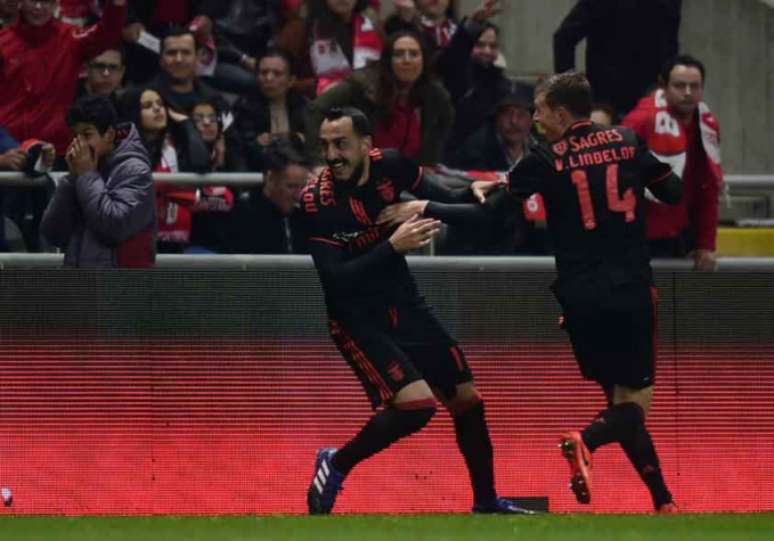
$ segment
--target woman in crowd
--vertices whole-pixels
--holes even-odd
[[[220,253],[225,245],[226,222],[234,204],[234,193],[226,186],[204,186],[199,192],[199,196],[192,209],[191,247],[187,251]],[[203,141],[209,151],[211,172],[236,172],[245,170],[237,139],[228,136],[224,127],[221,113],[215,100],[204,100],[194,106],[191,117]]]
[[[148,151],[154,172],[176,173],[181,172],[207,172],[210,168],[210,153],[190,117],[169,110],[159,92],[152,88],[138,88],[126,92],[123,101],[124,117],[135,124]],[[156,182],[157,211],[159,223],[158,236],[158,253],[182,253],[190,242],[191,230],[191,211],[198,198],[197,189],[164,182]]]
[[[300,15],[288,21],[275,38],[277,45],[290,51],[298,62],[300,78],[296,88],[311,96],[318,95],[334,84],[344,79],[354,70],[364,67],[372,61],[378,60],[383,47],[383,39],[377,16],[368,9],[368,0],[308,0]]]
[[[384,148],[397,148],[404,156],[415,159],[422,164],[435,164],[440,161],[445,140],[452,124],[454,112],[448,93],[433,75],[428,59],[428,51],[420,34],[414,30],[402,30],[390,36],[378,64],[356,71],[344,81],[329,90],[311,103],[307,117],[307,148],[316,148],[319,128],[325,111],[333,107],[354,106],[365,112],[371,120],[374,127],[374,146]]]

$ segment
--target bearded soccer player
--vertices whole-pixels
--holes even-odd
[[[441,325],[420,296],[405,259],[405,253],[430,243],[442,219],[453,221],[475,205],[474,191],[466,187],[454,192],[425,180],[422,169],[395,151],[372,149],[371,127],[366,116],[355,108],[329,110],[320,128],[320,141],[327,168],[303,191],[301,205],[309,223],[311,253],[324,289],[331,337],[365,389],[376,412],[351,440],[339,449],[325,448],[318,451],[307,499],[310,514],[330,514],[345,477],[360,463],[402,438],[422,429],[435,414],[437,397],[453,416],[457,441],[469,471],[474,495],[473,513],[530,513],[496,494],[493,470],[493,451],[486,422],[483,403],[461,349]],[[401,208],[412,215],[395,230],[380,213],[397,200],[402,191],[410,191],[430,199],[440,199],[446,203],[415,201]]]
[[[569,72],[550,77],[535,90],[535,119],[544,129],[549,145],[530,154],[509,173],[508,191],[519,198],[540,192],[545,201],[549,231],[555,243],[558,277],[552,289],[564,312],[563,320],[583,377],[600,383],[608,403],[582,431],[570,431],[561,436],[560,447],[571,468],[571,487],[579,503],[590,503],[592,493],[591,470],[592,453],[601,446],[618,442],[650,492],[657,512],[677,512],[663,477],[654,444],[645,423],[653,392],[655,364],[656,297],[645,234],[645,187],[662,202],[675,205],[683,195],[681,182],[668,165],[661,163],[628,128],[599,126],[589,120],[592,104],[590,85],[583,75]]]

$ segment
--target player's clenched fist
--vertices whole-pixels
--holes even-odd
[[[414,215],[398,227],[394,233],[390,236],[389,241],[396,252],[400,254],[405,254],[409,251],[423,247],[430,243],[432,239],[439,231],[441,222],[434,219],[419,219],[418,215]]]

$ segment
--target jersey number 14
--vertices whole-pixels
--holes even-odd
[[[606,189],[608,209],[612,212],[624,213],[626,223],[631,222],[635,220],[636,199],[632,188],[628,188],[621,198],[618,187],[618,164],[611,164],[606,167]],[[581,169],[572,170],[571,177],[572,181],[576,188],[579,201],[583,225],[586,230],[594,230],[597,225],[586,171]]]

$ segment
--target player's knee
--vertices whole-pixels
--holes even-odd
[[[653,386],[646,387],[642,389],[637,389],[616,385],[614,389],[613,403],[617,405],[627,403],[631,403],[637,405],[641,414],[643,419],[647,416],[652,398]]]
[[[420,430],[429,423],[436,412],[436,403],[435,398],[431,398],[409,402],[394,404],[393,407],[400,412],[403,425],[406,434],[412,433]]]
[[[482,396],[472,383],[461,385],[458,387],[456,396],[447,402],[446,406],[450,414],[455,417],[463,414],[473,409],[484,401]]]

